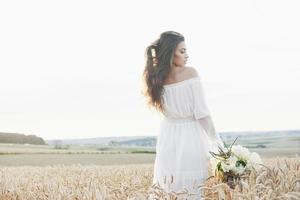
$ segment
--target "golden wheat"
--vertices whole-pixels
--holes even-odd
[[[146,164],[134,165],[111,166],[83,165],[78,164],[69,166],[61,165],[56,165],[44,167],[34,167],[30,166],[16,167],[0,167],[0,199],[6,200],[15,199],[25,200],[44,199],[58,200],[63,199],[86,200],[135,200],[156,199],[175,200],[191,198],[193,197],[188,190],[182,190],[182,192],[172,192],[168,193],[156,184],[152,185],[153,171],[153,165]],[[235,189],[231,189],[227,184],[218,182],[216,178],[212,177],[206,180],[205,185],[199,185],[199,190],[203,191],[206,199],[220,199],[255,200],[272,199],[276,200],[287,199],[300,199],[300,157],[294,158],[281,158],[264,160],[264,165],[260,171],[253,171],[250,176],[245,178],[237,185]]]

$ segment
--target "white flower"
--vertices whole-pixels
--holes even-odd
[[[240,145],[236,145],[232,146],[232,151],[238,158],[239,159],[246,161],[250,160],[249,159],[251,154],[249,150],[246,148]]]
[[[229,164],[235,166],[236,164],[237,158],[235,156],[231,155],[228,159]]]
[[[241,165],[239,165],[239,166],[234,168],[233,171],[235,173],[239,175],[242,175],[244,173],[245,169],[246,168]]]
[[[255,153],[257,152],[252,152],[250,156],[249,160],[246,167],[248,168],[246,169],[250,169],[251,167],[258,168],[261,166],[258,164],[262,164],[262,161],[259,155],[260,154]]]
[[[237,158],[234,156],[230,156],[232,157],[229,157],[227,161],[223,162],[221,162],[221,166],[224,172],[229,172],[229,171],[234,169],[236,164]]]

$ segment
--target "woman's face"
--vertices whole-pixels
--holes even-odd
[[[185,42],[183,41],[179,43],[176,48],[174,53],[173,64],[175,66],[181,67],[185,66],[186,63],[188,58],[188,53],[187,55],[186,49]]]

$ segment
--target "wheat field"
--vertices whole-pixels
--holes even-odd
[[[159,185],[152,185],[153,169],[153,164],[125,165],[113,165],[109,166],[91,165],[82,165],[78,164],[69,166],[61,165],[54,165],[43,167],[28,166],[14,167],[0,167],[0,199],[5,200],[14,199],[18,200],[49,199],[58,200],[63,199],[86,200],[123,200],[162,199],[168,200],[177,199],[185,199],[194,197],[185,190],[181,193],[167,193],[160,188]],[[294,199],[300,199],[300,157],[290,158],[282,157],[284,158],[264,159],[264,165],[261,171],[257,173],[253,172],[248,179],[246,179],[236,186],[234,190],[229,188],[226,184],[217,182],[216,177],[210,177],[201,188],[205,195],[205,199],[239,199],[243,200]]]

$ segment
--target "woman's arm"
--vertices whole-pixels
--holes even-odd
[[[214,123],[210,115],[207,116],[199,119],[198,120],[214,144],[220,146],[224,148],[224,143],[221,138],[219,134],[216,131]]]
[[[208,143],[212,143],[213,147],[215,147],[219,146],[224,147],[224,143],[220,137],[216,130],[208,107],[206,103],[205,97],[205,93],[203,88],[201,79],[198,74],[197,70],[193,68],[191,68],[194,74],[194,75],[199,77],[198,81],[196,81],[191,85],[191,89],[193,97],[193,105],[194,103],[193,110],[193,114],[196,120],[198,120],[206,132],[209,138],[210,138],[210,142]]]

